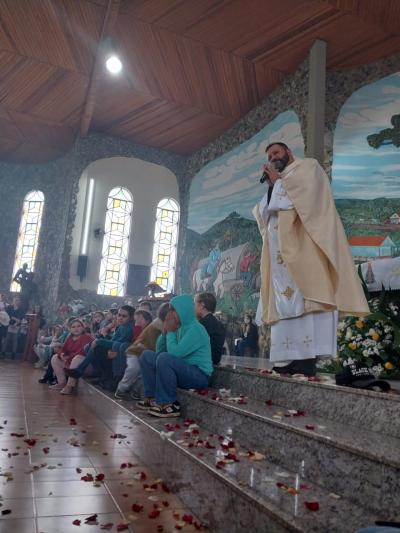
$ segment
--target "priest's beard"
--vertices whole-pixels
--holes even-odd
[[[286,152],[285,155],[281,158],[274,161],[273,163],[275,167],[278,172],[282,172],[286,167],[288,164],[289,160],[289,156]]]

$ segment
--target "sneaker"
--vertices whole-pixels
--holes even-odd
[[[156,405],[154,398],[146,398],[142,400],[141,400],[136,403],[136,405],[139,409],[148,410],[152,407]]]
[[[114,397],[119,400],[125,400],[129,399],[129,395],[127,393],[120,391],[117,389],[114,394]]]
[[[149,414],[157,417],[166,418],[179,417],[181,413],[179,404],[174,403],[172,404],[168,404],[163,406],[157,405],[152,406],[149,410]]]
[[[135,400],[135,401],[142,400],[142,395],[134,391],[130,391],[129,393],[130,399]]]
[[[69,395],[73,394],[73,390],[72,387],[65,386],[60,392],[60,394],[65,395]]]

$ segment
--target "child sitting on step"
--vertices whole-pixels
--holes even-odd
[[[159,308],[157,314],[157,318],[146,326],[135,341],[126,349],[126,367],[123,378],[119,381],[115,396],[118,399],[125,399],[128,393],[132,399],[140,400],[143,396],[143,385],[141,377],[139,359],[140,355],[146,350],[156,350],[156,343],[163,329],[163,325],[170,307],[168,303],[164,303]],[[136,312],[135,316],[140,313],[151,318],[151,315],[146,311],[140,310]]]
[[[78,367],[81,362],[85,359],[84,350],[85,345],[89,343],[93,340],[92,336],[85,332],[85,326],[81,319],[75,318],[69,324],[69,334],[62,347],[59,353],[52,356],[51,364],[57,379],[57,384],[50,387],[53,390],[59,391],[62,394],[67,395],[71,394],[76,384],[76,379],[69,377],[67,382],[65,370],[70,368],[72,369]]]
[[[159,417],[175,417],[180,416],[180,407],[176,400],[178,387],[185,389],[207,389],[213,369],[211,354],[210,338],[205,328],[195,318],[193,297],[189,295],[181,295],[173,298],[170,303],[171,308],[168,313],[164,325],[165,336],[159,337],[158,348],[165,340],[165,346],[160,353],[148,350],[144,351],[139,359],[143,382],[145,399],[138,402],[137,407],[148,410],[151,415]]]

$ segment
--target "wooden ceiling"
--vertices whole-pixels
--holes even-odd
[[[312,43],[317,38],[328,41],[328,69],[344,70],[400,52],[400,0],[0,0],[0,159],[10,161],[39,162],[56,158],[69,150],[75,138],[95,130],[183,154],[191,153],[220,135],[268,94],[304,60]],[[114,78],[104,69],[104,55],[110,42],[121,57],[125,68],[120,76]]]

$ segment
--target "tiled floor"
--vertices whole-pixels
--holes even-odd
[[[124,427],[125,440],[110,438],[114,432],[81,403],[78,396],[65,396],[50,391],[46,385],[40,385],[37,381],[41,374],[24,364],[0,361],[0,533],[62,533],[108,531],[123,531],[123,525],[127,523],[127,531],[138,533],[178,531],[183,514],[191,514],[181,503],[177,497],[163,490],[156,472],[151,472],[144,466],[140,464],[133,451],[137,430],[134,426]],[[104,481],[96,483],[82,481],[81,476],[105,474]],[[97,513],[97,525],[85,525],[85,519]],[[195,531],[194,525],[185,524],[184,532]],[[139,513],[132,510],[133,503],[144,507]],[[146,490],[143,484],[151,485],[158,481],[156,488]],[[149,514],[160,509],[159,517],[150,518]],[[121,468],[121,463],[132,463],[131,467]],[[139,478],[141,472],[147,477],[144,481]],[[73,525],[74,520],[81,520],[80,525]],[[29,445],[24,439],[35,439]]]

